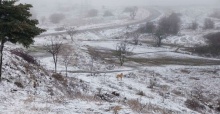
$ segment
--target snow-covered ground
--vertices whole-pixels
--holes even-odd
[[[160,48],[152,46],[148,41],[155,41],[147,35],[140,39],[141,45],[133,45],[133,43],[128,43],[129,51],[133,53],[127,57],[130,59],[125,62],[124,66],[120,66],[114,55],[111,51],[115,50],[118,43],[124,40],[121,36],[126,33],[127,27],[119,27],[121,28],[96,31],[88,31],[80,33],[74,35],[74,41],[67,35],[57,36],[39,37],[35,38],[35,43],[27,51],[37,59],[42,67],[39,71],[36,65],[26,67],[30,64],[22,59],[22,58],[10,53],[10,50],[21,46],[11,48],[11,44],[7,44],[4,54],[7,59],[4,60],[3,81],[0,85],[0,113],[17,114],[23,113],[44,114],[46,113],[51,114],[57,113],[66,114],[110,114],[114,113],[125,114],[191,114],[218,114],[218,112],[208,106],[207,103],[216,108],[220,92],[220,60],[217,58],[208,58],[199,56],[186,51],[183,49],[197,45],[203,45],[205,42],[202,36],[207,33],[218,30],[205,31],[199,30],[196,31],[182,30],[180,36],[173,36],[169,37],[163,41],[164,45]],[[76,54],[76,61],[68,67],[68,77],[62,77],[65,79],[60,81],[50,75],[54,69],[53,59],[51,55],[42,49],[46,44],[50,44],[52,40],[71,46]],[[195,91],[199,91],[203,97],[204,108],[192,110],[186,106],[185,101],[188,99],[192,99]],[[63,65],[61,57],[58,58],[58,72],[65,76],[65,66]],[[179,12],[183,14],[185,24],[190,21],[186,17],[190,15],[188,9],[181,9]],[[92,59],[91,50],[97,51],[96,55],[98,59]],[[19,81],[26,87],[20,88],[13,83]],[[116,75],[121,73],[125,74],[121,81],[117,79]],[[33,88],[32,84],[36,79],[39,84],[37,88]],[[201,9],[194,9],[190,12],[195,11],[199,16]],[[32,73],[27,73],[27,68],[31,68]],[[131,42],[133,39],[126,39]],[[46,68],[48,73],[44,72]],[[90,72],[92,68],[94,72]],[[119,110],[115,111],[119,106]],[[105,22],[103,25],[107,25]]]

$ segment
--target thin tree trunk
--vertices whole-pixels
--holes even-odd
[[[157,46],[160,47],[161,47],[162,39],[163,38],[158,37],[158,39]]]
[[[67,64],[66,66],[66,78],[67,76]]]
[[[71,41],[73,41],[73,36],[71,36]]]
[[[3,39],[1,42],[0,55],[0,81],[1,83],[2,75],[2,70],[3,56],[3,50],[5,41]]]
[[[55,55],[55,73],[57,73],[57,67],[58,55]]]
[[[57,70],[56,66],[57,67],[56,55],[54,53],[53,55],[53,59],[55,67],[54,71],[55,69],[55,73],[57,73],[56,68]]]
[[[55,64],[55,73],[57,73],[57,58],[56,57],[54,62]]]
[[[55,73],[57,73],[57,63],[55,61]]]

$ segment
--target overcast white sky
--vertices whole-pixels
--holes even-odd
[[[67,4],[71,2],[72,3],[82,3],[83,1],[87,1],[91,3],[89,4],[96,5],[102,5],[109,6],[116,5],[114,6],[127,5],[159,5],[198,5],[203,4],[201,5],[206,5],[215,4],[213,5],[219,4],[220,6],[220,0],[55,0],[57,1],[53,0],[19,0],[22,2],[32,3],[37,4],[41,4],[48,3],[53,4],[60,3]]]

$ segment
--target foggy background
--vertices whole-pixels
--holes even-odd
[[[220,0],[56,0],[58,1],[50,0],[20,0],[20,2],[25,3],[30,3],[34,5],[35,6],[45,6],[46,4],[49,5],[64,5],[77,4],[79,5],[85,2],[93,6],[115,6],[140,5],[142,6],[145,5],[164,6],[175,6],[192,5],[216,5],[214,6],[220,5]]]

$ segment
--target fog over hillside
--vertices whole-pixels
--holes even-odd
[[[61,0],[57,1],[51,0],[20,0],[20,2],[33,3],[35,5],[39,5],[48,4],[52,5],[59,4],[76,4],[76,3],[80,4],[84,2],[85,2],[94,6],[103,6],[101,5],[110,6],[133,5],[151,5],[166,6],[187,5],[216,5],[220,4],[220,1],[218,0]]]

